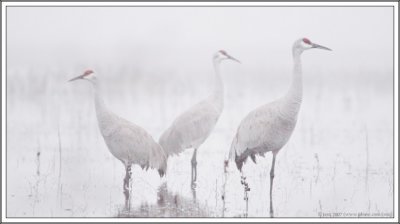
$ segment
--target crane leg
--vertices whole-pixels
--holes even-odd
[[[244,196],[243,200],[244,199],[246,203],[246,208],[244,216],[245,217],[247,218],[248,216],[248,205],[249,197],[248,192],[250,191],[250,187],[249,187],[245,177],[242,170],[241,171],[241,184],[243,185],[244,189]]]
[[[270,217],[272,218],[274,217],[273,206],[273,201],[272,196],[273,186],[274,172],[275,163],[276,157],[277,152],[272,152],[273,156],[272,164],[270,172]]]
[[[191,183],[192,196],[194,200],[195,202],[196,200],[196,184],[193,180]]]
[[[196,160],[197,154],[197,148],[195,148],[193,154],[191,161],[192,169],[192,182],[195,182],[197,178],[197,158]]]
[[[123,190],[125,197],[125,208],[129,210],[130,208],[131,188],[131,180],[132,174],[131,165],[126,165],[126,173],[125,177],[123,181]]]

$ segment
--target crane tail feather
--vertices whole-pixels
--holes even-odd
[[[235,154],[235,162],[237,167],[239,171],[242,171],[243,164],[246,160],[247,157],[237,156],[239,155]]]
[[[158,174],[159,172],[160,177],[163,177],[166,173],[164,169],[158,169]]]
[[[256,159],[255,154],[251,154],[250,156],[253,162],[256,164]]]

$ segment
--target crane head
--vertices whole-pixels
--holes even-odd
[[[69,82],[81,79],[90,81],[94,81],[96,78],[96,77],[93,70],[89,69],[85,71],[84,72],[83,74],[69,80]]]
[[[318,49],[328,50],[331,51],[331,49],[326,47],[312,42],[307,38],[301,38],[294,43],[293,48],[293,52],[296,53],[301,53],[306,50],[317,48]]]
[[[214,54],[213,60],[219,62],[220,62],[224,60],[232,60],[237,62],[240,63],[240,61],[230,55],[224,50],[220,50]]]

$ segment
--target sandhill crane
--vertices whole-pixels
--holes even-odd
[[[279,99],[256,109],[249,113],[241,122],[232,143],[229,155],[230,159],[235,159],[238,170],[242,171],[243,164],[249,156],[256,163],[255,155],[260,154],[262,157],[267,152],[271,151],[273,156],[270,174],[270,216],[273,217],[272,194],[274,171],[276,156],[279,151],[288,141],[295,127],[299,110],[302,100],[302,82],[301,55],[303,51],[316,48],[327,50],[332,50],[323,46],[313,43],[308,38],[302,38],[294,42],[292,52],[294,61],[293,78],[290,88],[286,95]]]
[[[161,146],[142,128],[116,115],[112,111],[108,110],[101,96],[98,85],[98,80],[93,71],[91,70],[86,70],[83,74],[68,81],[83,80],[87,80],[93,85],[94,89],[95,106],[97,119],[100,131],[111,154],[123,163],[125,167],[126,174],[123,180],[123,190],[125,197],[125,206],[129,209],[132,171],[131,172],[132,165],[136,164],[147,170],[149,167],[157,169],[160,176],[164,176],[167,166],[167,158]]]
[[[197,150],[201,144],[205,141],[213,129],[223,109],[223,102],[224,92],[223,83],[221,78],[219,69],[220,63],[224,60],[232,60],[240,63],[239,61],[228,54],[224,50],[220,50],[213,55],[213,62],[215,73],[215,86],[214,90],[210,96],[192,107],[175,119],[172,124],[161,136],[159,142],[166,152],[167,156],[177,154],[188,148],[194,148],[191,162],[192,168],[192,184],[196,181],[197,175],[197,162],[196,158],[197,154]]]

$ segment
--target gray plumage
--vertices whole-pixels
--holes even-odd
[[[279,151],[288,141],[292,134],[297,122],[298,115],[302,101],[302,82],[301,55],[304,50],[315,48],[330,50],[330,49],[314,43],[306,38],[303,38],[296,41],[293,45],[292,51],[294,61],[293,76],[292,83],[289,90],[286,95],[279,99],[258,108],[248,114],[241,122],[231,145],[229,156],[230,159],[235,161],[237,167],[241,172],[244,164],[249,156],[256,164],[256,155],[264,156],[266,152],[272,152],[273,158],[270,173],[270,216],[273,217],[272,192],[273,187],[274,171],[276,156]],[[246,185],[245,192],[247,187]]]
[[[250,156],[255,163],[255,155],[264,156],[265,153],[271,151],[277,153],[288,141],[293,132],[297,122],[298,115],[302,101],[302,80],[301,53],[305,50],[314,48],[329,49],[319,45],[312,43],[306,38],[302,38],[295,42],[292,49],[294,62],[292,82],[288,92],[281,98],[260,107],[251,112],[241,121],[231,145],[229,156],[230,159],[234,159],[239,170],[241,170],[243,164],[247,159]],[[309,43],[304,42],[305,39]]]
[[[171,126],[164,132],[159,141],[165,150],[168,156],[181,153],[184,150],[188,148],[198,148],[208,137],[215,126],[222,111],[223,102],[221,97],[221,101],[217,101],[212,99],[207,99],[195,105],[187,111],[175,119]]]
[[[95,104],[98,123],[100,131],[110,152],[126,166],[136,164],[140,166],[144,169],[153,168],[158,170],[160,176],[164,176],[167,167],[166,156],[161,146],[142,128],[118,116],[106,108],[97,89],[96,88]]]
[[[93,85],[95,92],[94,94],[96,114],[100,131],[111,154],[124,164],[126,173],[123,182],[123,192],[125,196],[125,205],[128,209],[130,206],[132,169],[132,165],[136,164],[145,169],[152,168],[157,169],[160,176],[162,177],[166,173],[167,165],[167,158],[161,146],[142,128],[118,116],[106,108],[98,87],[97,79],[92,70],[87,70],[84,74],[70,80],[71,81],[82,79],[89,81]]]
[[[186,149],[190,148],[194,148],[194,152],[192,158],[192,180],[196,180],[196,165],[197,163],[196,158],[197,150],[204,142],[208,137],[214,128],[223,110],[224,104],[224,92],[223,83],[220,75],[219,68],[221,61],[229,59],[236,61],[238,60],[229,55],[225,51],[221,50],[213,55],[213,63],[215,71],[215,87],[213,93],[204,100],[198,103],[176,118],[171,125],[162,135],[159,140],[160,145],[162,146],[168,156],[180,153]]]

